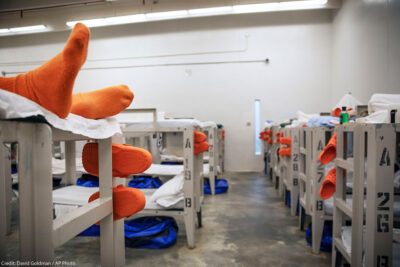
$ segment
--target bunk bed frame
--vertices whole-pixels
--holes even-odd
[[[74,142],[78,140],[87,140],[91,138],[56,129],[44,123],[19,122],[15,121],[0,121],[0,142],[2,146],[0,153],[1,164],[0,183],[0,259],[6,259],[6,236],[10,231],[10,212],[11,190],[9,152],[3,144],[8,143],[18,143],[19,213],[19,225],[20,257],[22,261],[30,261],[34,260],[48,262],[52,261],[54,257],[54,249],[60,246],[97,222],[101,221],[100,234],[100,254],[102,266],[125,266],[124,230],[123,220],[113,222],[113,208],[112,189],[113,185],[111,159],[112,161],[111,144],[111,138],[97,140],[99,147],[99,166],[100,198],[61,217],[53,220],[52,183],[52,141],[67,141],[66,158],[67,177],[71,180],[75,176],[74,169],[75,163]]]
[[[395,152],[396,142],[396,136],[400,131],[400,124],[360,124],[346,124],[336,128],[337,136],[337,152],[336,165],[337,171],[336,192],[334,196],[333,235],[332,266],[339,266],[344,258],[353,266],[361,266],[363,261],[363,239],[365,243],[365,266],[392,266],[392,256],[393,206],[394,193],[393,186]],[[352,226],[351,237],[351,253],[347,252],[342,241],[342,227],[346,219],[351,221]],[[343,175],[343,170],[353,171],[353,178],[352,205],[346,204],[346,179]],[[348,151],[344,148],[345,138],[351,132],[353,136],[353,162],[348,160]],[[364,161],[367,154],[367,184],[365,224],[364,223],[364,172],[365,166]],[[365,234],[363,234],[363,226],[365,226]]]
[[[202,211],[201,206],[204,198],[203,181],[203,155],[194,155],[194,132],[202,130],[198,126],[186,127],[169,127],[163,128],[158,126],[157,122],[156,109],[137,109],[133,110],[128,110],[124,112],[135,113],[153,113],[153,127],[147,128],[143,128],[139,127],[135,128],[131,127],[123,127],[123,136],[126,138],[132,138],[156,133],[182,133],[183,137],[184,173],[184,184],[183,188],[184,192],[184,206],[183,210],[170,210],[166,209],[154,210],[142,210],[139,215],[149,215],[156,216],[160,215],[169,216],[183,216],[186,230],[188,248],[195,248],[195,229],[196,213],[197,215],[198,226],[201,227],[202,222],[201,221]]]

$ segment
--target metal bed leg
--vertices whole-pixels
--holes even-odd
[[[202,212],[201,207],[199,212],[197,212],[198,227],[199,228],[203,227],[202,226]]]
[[[76,182],[76,146],[75,141],[66,141],[65,144],[65,154],[66,174],[66,181],[65,181],[67,185],[75,184]]]
[[[5,166],[8,160],[8,153],[6,153],[6,149],[3,143],[2,134],[0,130],[0,146],[1,144],[0,153],[0,158],[2,166],[0,173],[0,260],[5,259],[6,255],[6,244],[7,224],[9,219],[7,216],[7,205],[10,205],[7,201],[7,197],[6,197],[8,189],[6,185],[7,174]]]
[[[317,254],[320,252],[320,248],[322,237],[324,225],[324,220],[319,218],[316,217],[318,216],[312,216],[312,252],[316,254]]]
[[[124,233],[121,234],[121,221],[123,225],[123,219],[113,224],[113,212],[100,221],[100,240],[101,266],[122,266],[125,261],[125,248],[121,249],[120,241],[124,242]],[[99,150],[99,167],[100,199],[105,198],[112,197],[112,161],[111,138],[108,139],[98,140]],[[119,231],[115,233],[114,231]]]
[[[12,187],[11,166],[11,162],[9,157],[10,155],[7,148],[3,145],[1,149],[4,151],[4,154],[1,156],[3,165],[2,166],[4,174],[5,192],[5,207],[6,229],[6,233],[7,235],[11,233],[11,209],[12,191]]]
[[[301,206],[300,205],[299,212],[299,227],[302,232],[304,230],[305,218],[305,213],[304,215],[305,211],[304,208]]]
[[[19,177],[20,235],[20,248],[21,260],[25,261],[34,259],[37,260],[49,261],[53,259],[53,246],[52,237],[53,223],[52,200],[52,172],[51,168],[52,146],[52,135],[50,127],[45,124],[20,124],[17,132],[19,143]]]

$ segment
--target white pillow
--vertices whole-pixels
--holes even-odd
[[[176,176],[165,183],[159,188],[154,192],[150,199],[151,202],[157,202],[158,199],[162,198],[176,195],[183,191],[184,177],[183,173],[177,175]]]

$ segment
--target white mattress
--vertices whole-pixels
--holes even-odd
[[[202,128],[207,127],[212,127],[217,128],[217,124],[213,121],[204,121],[206,122],[201,122],[200,121],[201,125]]]
[[[201,122],[197,120],[189,119],[172,119],[170,120],[158,120],[157,123],[157,127],[160,128],[166,128],[185,127],[192,127],[196,126],[201,127]],[[137,129],[145,128],[143,129],[154,128],[153,121],[143,121],[141,122],[135,122],[127,123],[125,129],[132,129],[130,128]]]
[[[351,245],[352,235],[351,237],[352,227],[350,226],[343,226],[342,229],[342,233],[341,237],[342,241],[347,253],[351,254]],[[393,241],[392,246],[392,252],[393,262],[392,266],[400,266],[400,253],[397,252],[400,251],[400,244]],[[395,236],[398,231],[395,231],[398,229],[393,229],[394,237],[393,235],[393,240],[399,239],[397,238],[399,237]],[[363,266],[365,266],[365,257],[363,254]],[[364,233],[362,234],[365,234],[365,228],[363,229]],[[365,245],[362,250],[365,251]]]
[[[333,197],[332,197],[327,200],[324,201],[325,209],[325,214],[328,215],[333,215]],[[393,209],[394,217],[400,217],[400,202],[398,201],[394,201],[393,204]],[[351,207],[352,205],[352,198],[347,198],[346,201]],[[366,201],[364,201],[364,212],[365,214],[366,206]]]
[[[156,164],[152,164],[149,169],[143,172],[143,174],[153,176],[175,176],[184,172],[184,165],[168,165]],[[203,164],[203,174],[204,176],[208,176],[209,172],[209,164]]]
[[[61,175],[65,174],[66,170],[65,165],[65,159],[61,159],[52,158],[52,174],[55,175]],[[82,158],[76,158],[76,170],[77,172],[86,173],[85,169],[83,167]]]
[[[183,163],[183,157],[181,157],[173,155],[161,154],[161,161],[164,162],[170,162]],[[209,156],[204,156],[203,158],[203,162],[206,163],[210,162],[209,161]]]
[[[86,187],[71,185],[53,191],[53,201],[55,209],[56,216],[59,217],[75,209],[88,203],[88,200],[91,195],[99,190],[99,187]],[[157,189],[140,189],[144,194],[146,199],[146,203],[145,210],[165,210],[165,208],[159,205],[155,202],[151,202],[150,199],[152,195]],[[184,209],[183,208],[183,201],[180,201],[175,205],[167,209]]]

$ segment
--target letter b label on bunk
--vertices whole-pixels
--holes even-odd
[[[185,170],[185,175],[184,173],[185,180],[191,180],[191,171],[189,170]]]
[[[190,198],[185,198],[185,207],[190,208],[192,205],[192,199]]]

